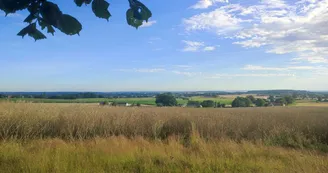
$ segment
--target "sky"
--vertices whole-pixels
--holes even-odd
[[[141,0],[153,11],[153,17],[138,30],[126,24],[125,13],[128,8],[128,0],[111,0],[109,8],[112,16],[108,22],[94,16],[90,6],[77,7],[72,0],[55,0],[62,11],[75,17],[82,23],[83,29],[79,36],[66,36],[57,30],[54,36],[45,33],[48,39],[35,42],[31,37],[22,38],[15,35],[28,24],[23,22],[28,13],[24,10],[6,17],[0,10],[0,91],[101,91],[105,92],[116,91],[177,91],[232,90],[285,89],[328,90],[328,0],[184,0],[166,0],[165,2],[152,0]]]

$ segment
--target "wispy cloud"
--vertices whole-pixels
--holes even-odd
[[[207,51],[214,51],[216,48],[217,47],[211,46],[207,46],[202,50]]]
[[[207,45],[203,42],[191,41],[184,40],[182,41],[185,45],[185,47],[181,50],[184,52],[191,52],[208,51],[213,51],[217,48],[213,46],[205,46]]]
[[[226,0],[199,0],[195,5],[191,6],[191,8],[196,9],[205,9],[210,7],[217,3],[227,3],[230,1]]]
[[[142,27],[148,27],[152,26],[158,22],[156,20],[152,20],[154,21],[143,22],[143,25],[139,26]]]
[[[205,76],[205,78],[215,79],[218,78],[235,77],[294,77],[295,75],[296,74],[288,73],[251,73],[247,74],[217,74],[210,76]]]
[[[174,74],[181,75],[189,77],[199,76],[203,74],[200,72],[193,72],[179,71],[172,71]]]
[[[268,67],[253,65],[246,65],[246,66],[242,68],[242,70],[259,71],[278,71],[295,70],[312,70],[317,68],[319,67],[309,66],[296,66],[280,67]]]

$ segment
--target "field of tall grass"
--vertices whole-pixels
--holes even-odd
[[[94,105],[72,104],[0,103],[0,170],[7,172],[328,172],[328,108],[322,107],[284,107],[262,108],[221,109],[158,108],[127,108],[101,107]]]

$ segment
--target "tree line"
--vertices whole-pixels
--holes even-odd
[[[288,95],[279,97],[271,96],[267,99],[257,98],[251,95],[250,95],[246,97],[238,97],[234,99],[231,106],[236,108],[239,107],[259,107],[278,106],[292,105],[296,100],[291,96]],[[176,97],[171,93],[164,93],[156,96],[156,105],[160,107],[164,106],[167,107],[178,106],[178,103]],[[215,108],[223,108],[227,106],[226,104],[221,104],[220,102],[216,102],[212,100],[196,101],[189,100],[186,106],[189,107],[194,107]]]

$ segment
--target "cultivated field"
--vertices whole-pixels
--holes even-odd
[[[328,107],[284,107],[262,108],[223,109],[156,108],[128,108],[100,107],[95,105],[73,104],[43,104],[21,103],[8,103],[2,102],[0,106],[0,170],[6,172],[312,172],[328,172]]]

